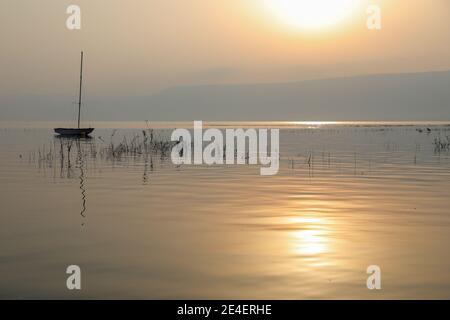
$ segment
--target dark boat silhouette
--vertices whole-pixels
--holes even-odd
[[[76,137],[78,136],[82,137],[87,136],[95,129],[93,128],[80,128],[80,115],[81,111],[82,95],[83,64],[83,50],[81,53],[80,81],[79,88],[78,115],[77,128],[54,128],[54,131],[58,134],[62,136],[72,136]]]
[[[54,128],[54,131],[58,134],[62,136],[86,136],[90,134],[95,129],[93,128]]]

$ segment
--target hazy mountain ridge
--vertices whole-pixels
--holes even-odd
[[[149,101],[153,113],[162,115],[164,111],[179,119],[216,119],[233,120],[355,120],[359,119],[376,120],[423,120],[450,119],[450,71],[421,73],[366,75],[344,78],[338,78],[287,83],[235,85],[212,85],[169,88],[151,97]]]
[[[149,96],[133,96],[87,97],[88,104],[85,118],[96,120],[242,120],[250,121],[255,120],[450,120],[450,71],[418,73],[365,75],[351,77],[303,81],[299,82],[264,84],[216,85],[173,87]],[[51,120],[71,120],[76,107],[71,105],[73,98],[60,96],[27,96],[23,97],[0,97],[0,119]]]

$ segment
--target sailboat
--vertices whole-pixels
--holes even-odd
[[[82,99],[82,91],[83,69],[83,51],[81,51],[81,59],[80,76],[79,89],[78,110],[78,115],[77,128],[54,128],[54,131],[58,134],[62,136],[75,136],[84,137],[89,135],[95,129],[93,128],[80,128],[80,118]]]

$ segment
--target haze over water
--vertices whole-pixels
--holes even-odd
[[[153,128],[155,137],[168,137],[173,127],[189,127],[193,123],[100,123],[91,140],[69,140],[54,138],[50,124],[32,123],[2,126],[0,130],[0,201],[2,205],[0,231],[0,298],[238,298],[254,299],[351,298],[450,298],[450,254],[448,248],[450,240],[450,152],[434,147],[435,138],[446,140],[450,133],[449,123],[245,123],[246,127],[280,127],[280,172],[274,176],[260,176],[258,165],[206,166],[173,166],[168,153],[140,152],[111,156],[107,149],[113,143],[116,149],[125,136],[129,145],[135,136],[142,138],[142,129]],[[72,264],[80,265],[82,272],[82,291],[67,291],[65,269]],[[382,273],[382,290],[368,290],[366,268],[370,265],[379,265]],[[220,127],[242,127],[243,123],[220,123]]]

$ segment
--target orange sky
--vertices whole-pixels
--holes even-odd
[[[116,94],[130,95],[151,93],[170,86],[199,84],[222,83],[277,82],[369,73],[422,71],[450,69],[450,2],[446,0],[361,0],[367,3],[378,4],[382,9],[382,31],[369,31],[366,27],[365,7],[343,23],[330,30],[310,32],[289,27],[268,11],[263,0],[164,0],[93,0],[62,1],[42,0],[38,1],[2,0],[0,4],[0,32],[2,40],[0,94],[74,94],[79,51],[83,49],[86,54],[86,83],[89,91],[99,95]],[[82,30],[70,31],[65,27],[66,7],[70,4],[79,4],[82,10]]]

